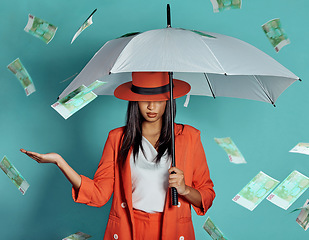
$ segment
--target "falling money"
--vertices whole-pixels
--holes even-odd
[[[57,28],[57,27],[41,19],[30,14],[29,13],[28,22],[25,28],[24,29],[25,31],[38,38],[45,42],[47,44],[52,40],[56,32]]]
[[[6,156],[5,155],[0,163],[0,167],[3,171],[11,180],[14,184],[20,191],[24,196],[25,193],[30,186],[28,183],[19,172],[10,162]]]

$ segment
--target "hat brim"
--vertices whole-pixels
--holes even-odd
[[[132,101],[165,101],[170,99],[170,93],[169,91],[165,93],[152,95],[148,95],[138,94],[131,91],[132,83],[132,81],[131,81],[123,84],[122,84],[115,89],[114,93],[115,97],[116,97],[123,100]],[[181,80],[175,79],[173,79],[173,99],[181,97],[185,95],[190,91],[191,87],[187,82]]]

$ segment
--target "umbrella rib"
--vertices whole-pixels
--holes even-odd
[[[224,74],[227,75],[227,74],[223,67],[220,63],[216,56],[215,55],[206,42],[202,40],[202,41],[206,46],[214,58],[217,62],[221,68]]]
[[[274,101],[272,99],[269,94],[263,86],[258,78],[254,75],[253,76],[260,86],[262,90],[263,90],[265,94],[268,98],[272,105],[275,107]]]
[[[207,82],[212,94],[212,95],[215,100],[216,97],[213,90],[210,82],[208,77],[206,73],[204,73],[205,79],[206,77]]]

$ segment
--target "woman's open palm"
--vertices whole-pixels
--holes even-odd
[[[24,153],[39,163],[52,163],[57,164],[58,161],[62,159],[62,158],[59,154],[55,153],[51,153],[43,154],[38,153],[24,150],[25,149],[20,149],[21,152]]]

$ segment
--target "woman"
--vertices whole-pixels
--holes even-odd
[[[200,139],[200,132],[192,127],[185,125],[175,124],[175,157],[177,167],[171,167],[171,132],[169,126],[171,119],[169,111],[169,82],[168,73],[158,72],[134,72],[132,76],[132,81],[120,85],[114,92],[115,96],[121,99],[129,101],[126,126],[111,131],[106,142],[100,163],[93,179],[77,174],[60,155],[55,153],[41,154],[20,149],[21,151],[40,163],[52,163],[56,164],[72,184],[72,193],[74,201],[92,206],[100,207],[108,201],[113,193],[113,199],[104,239],[123,239],[127,240],[160,239],[172,240],[177,239],[195,239],[191,215],[191,204],[198,215],[204,215],[210,207],[215,196],[203,148]],[[175,99],[189,93],[190,85],[185,82],[173,79],[173,90]],[[171,206],[169,187],[175,187],[179,195],[178,206]]]

